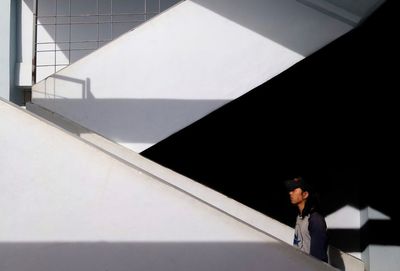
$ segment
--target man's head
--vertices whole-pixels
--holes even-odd
[[[305,204],[310,194],[311,189],[310,185],[306,183],[302,177],[296,177],[296,178],[288,180],[285,183],[287,189],[289,193],[291,203],[298,206],[300,213],[304,208]]]

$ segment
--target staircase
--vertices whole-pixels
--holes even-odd
[[[4,192],[0,198],[3,208],[0,241],[2,271],[45,270],[97,270],[101,269],[124,270],[235,270],[266,270],[285,270],[295,268],[299,270],[337,270],[331,266],[300,251],[280,239],[288,240],[293,235],[291,229],[239,203],[152,162],[131,151],[94,134],[86,139],[80,138],[57,127],[53,123],[1,100],[0,105],[0,142],[3,147],[0,157],[0,169],[0,178]],[[359,260],[348,258],[341,254],[346,270],[363,270],[363,265]],[[47,117],[59,124],[66,123],[80,132],[91,133],[86,129],[78,126],[51,112]],[[20,164],[26,165],[24,170],[20,170]]]
[[[301,3],[291,0],[214,1],[199,0],[181,2],[161,14],[60,71],[33,86],[32,102],[55,112],[116,142],[136,152],[140,152],[265,82],[351,29],[353,26]]]
[[[198,0],[181,2],[137,28],[45,79],[33,86],[32,104],[28,105],[28,109],[53,119],[58,118],[62,127],[70,127],[75,133],[113,156],[169,186],[178,189],[249,226],[288,243],[291,242],[291,229],[244,206],[238,207],[237,203],[213,192],[136,154],[153,145],[272,78],[350,30],[356,25],[324,11],[308,3],[316,1],[215,1]],[[332,248],[331,259],[335,266],[349,270],[364,270],[363,264],[359,260]],[[335,264],[334,255],[339,259]]]

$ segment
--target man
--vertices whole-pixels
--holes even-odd
[[[286,181],[285,183],[290,195],[290,200],[293,205],[297,206],[298,214],[296,221],[295,231],[293,245],[297,247],[301,250],[321,260],[326,262],[328,261],[327,250],[328,239],[327,238],[327,228],[325,220],[321,214],[317,212],[317,206],[316,197],[312,190],[310,185],[305,182],[303,178],[299,177]]]

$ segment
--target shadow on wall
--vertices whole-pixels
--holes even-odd
[[[390,220],[370,220],[360,229],[331,229],[331,243],[346,252],[361,252],[370,244],[400,246],[400,239],[396,229],[400,228],[400,218],[397,201],[399,188],[397,166],[391,157],[398,156],[397,140],[398,134],[395,130],[397,101],[391,92],[397,76],[389,64],[397,50],[394,40],[395,27],[393,2],[387,1],[381,8],[359,27],[261,86],[233,101],[185,129],[144,151],[142,155],[216,190],[240,202],[288,225],[293,226],[296,213],[290,204],[282,181],[294,176],[301,175],[318,187],[326,216],[346,206],[351,206],[359,210],[370,207],[388,216]],[[366,89],[374,89],[370,94]]]
[[[330,246],[328,248],[328,255],[329,263],[336,268],[337,268],[342,271],[346,271],[346,268],[340,251],[334,247]]]
[[[37,51],[36,58],[38,81],[76,61],[91,53],[112,40],[134,28],[166,9],[180,1],[178,0],[142,0],[120,1],[104,0],[100,1],[94,0],[66,0],[62,1],[56,0],[38,0],[37,37]],[[26,1],[33,10],[32,0]]]
[[[52,109],[67,118],[89,128],[94,131],[112,140],[120,143],[137,144],[143,143],[148,144],[153,144],[160,141],[169,135],[182,128],[180,123],[190,123],[199,119],[210,112],[228,102],[227,100],[213,100],[145,99],[96,99],[91,92],[91,82],[90,78],[83,80],[55,74],[46,79],[43,83],[44,89],[37,93],[49,97],[45,99],[35,98],[33,103]],[[54,97],[54,92],[52,88],[47,86],[53,84],[68,84],[68,86],[75,85],[68,90],[69,92],[74,91],[75,99],[65,99]],[[190,117],[186,112],[191,112]]]
[[[189,242],[150,242],[146,243],[116,242],[87,242],[65,243],[61,242],[49,243],[4,243],[0,244],[1,270],[6,271],[29,271],[56,270],[62,271],[71,270],[104,270],[123,271],[142,270],[151,271],[160,270],[167,271],[208,270],[212,271],[231,270],[265,270],[266,266],[270,270],[333,270],[330,266],[289,247],[285,244],[280,245],[268,243],[202,242],[197,243]]]
[[[160,6],[156,5],[157,0],[140,0],[119,2],[108,0],[101,1],[100,5],[96,5],[95,1],[70,0],[70,6],[66,0],[57,4],[55,0],[38,0],[38,19],[37,40],[38,44],[37,48],[38,80],[47,76],[81,58],[122,34],[136,27],[153,15],[155,6],[158,13],[181,1],[173,0],[161,0]],[[288,0],[251,0],[247,1],[235,0],[222,0],[218,1],[202,0],[195,0],[194,2],[212,11],[285,47],[303,56],[307,56],[325,44],[335,39],[352,28],[352,26],[326,15],[315,9],[310,8],[296,1]],[[150,12],[148,16],[142,14],[146,11]],[[53,67],[54,63],[59,66]]]
[[[307,56],[325,44],[340,36],[345,32],[353,28],[353,26],[329,16],[317,10],[306,6],[297,1],[289,0],[250,0],[246,1],[238,0],[191,0],[194,2],[222,16],[275,42],[303,56]]]

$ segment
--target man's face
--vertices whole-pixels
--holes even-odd
[[[308,192],[305,191],[305,192],[300,188],[295,188],[295,189],[289,192],[290,198],[290,200],[293,205],[297,205],[304,202],[307,198],[308,196]]]

